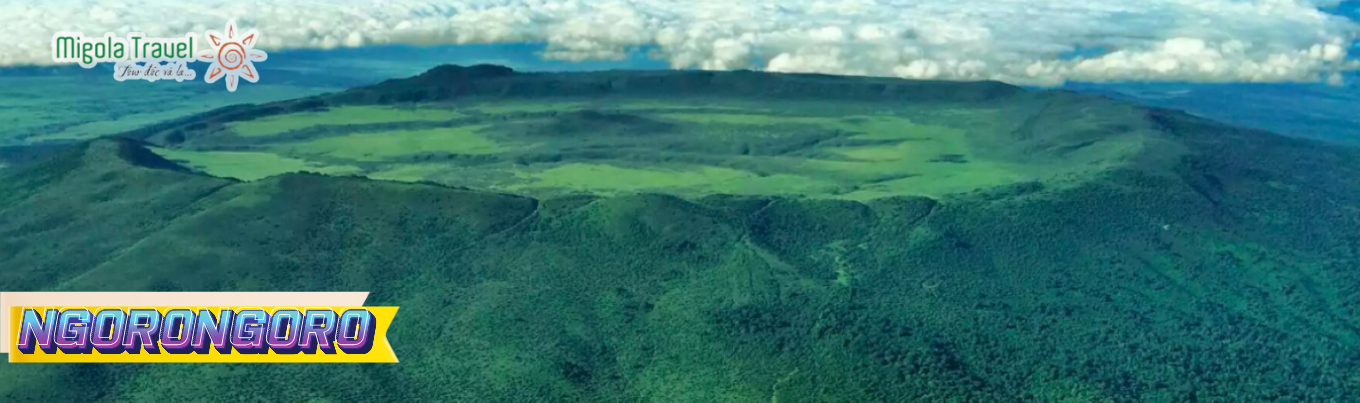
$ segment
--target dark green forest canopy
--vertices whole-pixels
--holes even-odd
[[[76,144],[0,171],[0,290],[76,291],[371,291],[367,304],[402,306],[390,334],[400,365],[0,365],[0,401],[199,399],[313,401],[412,400],[423,401],[1224,401],[1355,401],[1360,370],[1360,150],[1239,129],[1170,111],[1138,109],[1140,147],[1071,181],[1024,181],[939,197],[900,195],[857,200],[809,197],[713,194],[693,197],[646,193],[539,197],[448,186],[297,173],[241,182],[193,172],[149,150],[169,132],[153,127],[136,138],[111,138]],[[419,81],[333,95],[344,102],[365,102],[431,88]],[[439,68],[421,77],[455,84],[426,97],[470,90],[459,74],[505,74],[500,69]],[[1006,103],[1023,95],[998,84],[939,84],[986,90],[959,94],[961,101]],[[1005,141],[1043,148],[1063,115],[1059,112]],[[656,80],[693,80],[699,73],[657,74]]]

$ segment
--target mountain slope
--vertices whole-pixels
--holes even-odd
[[[242,183],[190,173],[150,153],[137,140],[107,139],[82,144],[41,163],[0,171],[0,268],[0,289],[142,291],[371,290],[369,304],[403,307],[390,333],[401,365],[0,365],[0,400],[43,401],[95,396],[99,400],[224,398],[338,401],[385,399],[476,401],[568,400],[573,401],[1352,401],[1360,362],[1360,272],[1357,150],[1228,127],[1167,111],[1145,111],[1159,132],[1148,139],[1162,145],[1065,187],[1023,183],[937,199],[891,196],[864,201],[714,195],[690,200],[665,195],[573,196],[540,199],[441,186],[295,173]],[[78,375],[85,388],[60,387]]]

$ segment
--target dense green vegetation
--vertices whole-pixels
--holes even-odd
[[[206,176],[171,162],[189,152],[247,151],[358,134],[315,127],[249,139],[222,132],[231,120],[210,114],[133,133],[164,148],[155,152],[139,139],[113,138],[82,143],[0,171],[0,290],[371,291],[368,304],[403,307],[390,332],[400,365],[0,365],[0,401],[130,400],[285,400],[785,402],[956,401],[1128,402],[1353,401],[1360,399],[1360,199],[1360,150],[1229,127],[1175,112],[1144,109],[1062,93],[1013,94],[984,85],[980,91],[912,102],[935,111],[905,118],[933,137],[962,132],[966,138],[922,147],[955,150],[934,164],[984,161],[1016,167],[1023,177],[966,183],[935,198],[892,187],[870,197],[823,197],[849,179],[891,174],[895,161],[926,155],[890,134],[836,129],[841,124],[908,125],[895,115],[834,123],[821,117],[769,132],[787,137],[765,145],[778,150],[799,126],[844,131],[827,144],[734,160],[718,134],[681,144],[695,159],[659,160],[607,157],[630,149],[596,150],[602,157],[477,172],[471,156],[393,166],[354,160],[369,175],[411,180],[467,174],[490,188],[557,186],[611,194],[513,193],[298,172],[243,181]],[[664,144],[667,130],[687,130],[679,123],[633,112],[555,112],[555,104],[519,120],[474,132],[499,144],[536,139],[550,145]],[[338,96],[368,102],[386,97],[439,97],[443,87],[395,83]],[[760,87],[766,76],[740,72],[733,88],[770,88],[796,93],[796,82]],[[730,116],[689,124],[772,126],[768,116]],[[702,116],[758,114],[736,99],[725,112],[672,102]],[[659,89],[697,73],[647,74]],[[615,125],[658,129],[635,144]],[[343,164],[351,160],[319,152],[300,164]],[[498,119],[464,107],[458,119]],[[873,80],[844,79],[849,95]],[[427,72],[458,83],[455,70]],[[996,116],[948,124],[953,116]],[[510,87],[537,95],[536,87],[520,83]],[[414,125],[381,130],[435,130]],[[939,84],[944,94],[963,84]],[[770,165],[770,175],[748,175]]]

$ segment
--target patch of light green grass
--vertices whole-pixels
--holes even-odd
[[[897,146],[844,148],[832,150],[833,152],[854,159],[864,161],[894,161],[904,159],[907,153],[903,150],[902,143]]]
[[[805,176],[784,174],[763,176],[746,176],[725,181],[706,185],[699,189],[693,189],[698,194],[711,194],[762,195],[792,195],[821,196],[830,195],[840,187],[836,182],[822,179]]]
[[[289,154],[302,155],[313,155],[359,161],[379,161],[393,157],[426,153],[469,154],[493,154],[508,150],[504,146],[478,133],[485,126],[469,126],[463,127],[396,131],[347,135],[323,138],[296,143],[283,144],[276,147]]]
[[[345,106],[318,112],[308,112],[271,116],[255,120],[231,123],[227,126],[238,135],[246,137],[272,136],[290,131],[325,125],[369,124],[420,121],[444,121],[458,118],[464,115],[455,110],[436,108],[398,108],[382,106]]]
[[[779,124],[828,125],[836,123],[838,118],[826,117],[786,116],[756,113],[660,113],[659,117],[691,123],[710,123],[744,125],[775,125]]]
[[[708,166],[692,166],[667,169],[659,168],[630,168],[604,164],[571,163],[536,172],[516,172],[525,182],[498,187],[508,191],[529,191],[547,189],[565,189],[603,194],[646,192],[658,192],[697,196],[712,194],[763,195],[798,195],[818,197],[830,197],[842,186],[833,180],[788,174],[760,176],[750,172],[736,169]]]
[[[427,180],[432,176],[442,173],[447,173],[455,168],[445,164],[400,164],[367,174],[368,177],[373,179],[397,181],[408,182],[417,182]]]
[[[635,192],[650,189],[678,189],[709,185],[755,177],[749,172],[725,168],[705,166],[686,169],[650,169],[628,168],[602,164],[578,163],[571,163],[532,173],[520,173],[521,177],[532,180],[528,183],[506,186],[507,189],[514,190],[530,188],[567,188],[604,193]]]
[[[732,102],[720,103],[722,104],[705,101],[684,101],[670,102],[659,100],[636,100],[608,106],[607,108],[622,110],[695,110],[699,109],[712,110],[723,110],[753,112],[764,112],[769,109],[753,105],[743,105]]]
[[[156,148],[152,150],[170,160],[175,161],[211,175],[250,181],[280,174],[296,172],[311,172],[336,175],[343,175],[361,173],[361,168],[347,165],[327,165],[311,161],[287,157],[266,152],[196,151]]]
[[[527,113],[533,113],[557,111],[570,111],[580,109],[587,104],[580,102],[534,101],[519,101],[517,102],[490,102],[477,104],[471,108],[488,114]]]

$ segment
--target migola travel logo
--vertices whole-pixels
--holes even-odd
[[[205,33],[206,41],[200,41],[196,33],[188,33],[178,38],[159,38],[147,37],[141,32],[131,32],[121,38],[110,32],[101,37],[87,37],[79,32],[58,32],[53,35],[52,46],[53,61],[59,63],[76,63],[87,70],[102,62],[115,62],[114,78],[119,81],[134,79],[151,81],[164,80],[194,80],[198,74],[186,64],[198,61],[211,63],[203,77],[208,84],[224,80],[227,90],[235,92],[241,80],[256,83],[260,75],[254,64],[267,60],[267,53],[253,48],[261,36],[255,28],[241,32],[233,21],[228,21],[223,32],[209,30]],[[198,49],[205,43],[208,49]]]
[[[259,33],[254,28],[243,33],[237,31],[234,21],[229,21],[226,26],[226,35],[210,30],[206,34],[213,48],[198,54],[198,60],[212,63],[205,75],[205,82],[212,83],[224,78],[228,90],[234,92],[238,84],[238,80],[242,79],[253,83],[258,81],[259,75],[252,63],[267,60],[267,53],[252,48],[258,39]]]

